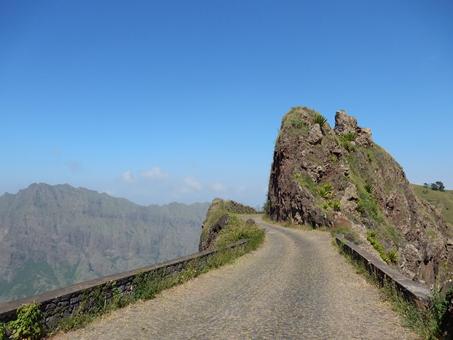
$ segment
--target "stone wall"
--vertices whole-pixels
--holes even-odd
[[[403,275],[397,270],[383,263],[371,254],[368,253],[343,237],[341,236],[336,236],[335,240],[338,245],[344,252],[348,254],[356,261],[364,265],[368,272],[376,277],[382,285],[385,281],[393,283],[396,289],[401,293],[409,300],[413,302],[420,308],[425,308],[429,306],[429,304],[431,293],[428,287],[418,282],[411,280]]]
[[[51,330],[55,328],[60,320],[70,316],[79,309],[89,310],[98,306],[100,301],[102,304],[111,302],[114,297],[122,296],[133,293],[140,279],[160,279],[174,275],[184,270],[190,265],[200,269],[205,266],[209,258],[216,254],[220,250],[209,250],[155,265],[149,266],[126,272],[112,275],[80,283],[64,288],[48,292],[32,297],[0,304],[0,321],[5,323],[15,319],[17,309],[24,304],[37,303],[40,307],[43,314],[47,330]],[[229,249],[243,247],[248,240],[242,240],[228,246]]]

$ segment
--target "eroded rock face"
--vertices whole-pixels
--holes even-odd
[[[387,152],[373,142],[371,130],[359,126],[355,118],[342,111],[336,113],[334,130],[327,123],[320,125],[319,113],[307,108],[294,108],[284,117],[275,148],[270,178],[268,196],[268,212],[272,219],[279,221],[290,221],[294,223],[333,227],[337,225],[339,214],[352,225],[363,226],[364,240],[368,231],[373,231],[378,239],[387,251],[397,251],[398,256],[397,263],[402,272],[416,280],[432,284],[436,281],[442,284],[451,274],[452,254],[447,250],[446,225],[432,206],[416,197],[409,184],[402,168]]]
[[[343,134],[351,132],[356,132],[356,131],[358,127],[357,121],[354,117],[350,116],[344,111],[341,110],[336,112],[335,121],[335,132],[339,134]]]

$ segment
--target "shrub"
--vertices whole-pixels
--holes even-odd
[[[365,190],[362,192],[359,187],[359,198],[357,207],[357,211],[361,213],[362,216],[370,219],[376,222],[382,222],[382,217],[381,217],[379,208],[374,198]]]
[[[379,254],[382,259],[383,260],[387,263],[397,263],[398,259],[398,257],[397,250],[394,249],[388,252],[387,252],[382,244],[378,239],[376,232],[372,231],[368,231],[367,235],[367,239],[374,248]]]
[[[6,337],[6,329],[4,324],[0,322],[0,340],[4,340],[8,339]]]
[[[356,140],[357,136],[358,135],[354,132],[348,132],[344,134],[341,137],[343,140],[351,142]]]
[[[321,128],[324,127],[327,122],[327,119],[322,115],[318,113],[315,113],[314,122],[315,124],[319,124]]]
[[[386,252],[384,247],[381,242],[377,239],[377,234],[373,231],[369,231],[367,234],[367,239],[374,248],[379,254],[383,260],[387,263],[389,262],[389,260]]]
[[[341,205],[339,200],[332,200],[331,202],[331,206],[334,211],[340,211],[341,209]]]
[[[293,128],[300,129],[306,127],[306,126],[305,122],[300,119],[297,119],[295,118],[291,120],[290,123]]]
[[[430,186],[433,191],[439,191],[443,192],[445,191],[445,187],[443,183],[444,182],[438,181],[436,182],[431,184]]]
[[[368,184],[366,184],[364,188],[365,188],[366,191],[370,194],[372,193],[372,189],[373,189],[372,185]]]
[[[329,183],[325,183],[320,186],[318,191],[321,197],[325,199],[330,199],[332,196],[333,192],[333,188],[331,184]]]
[[[388,252],[387,251],[387,255],[389,262],[393,263],[397,263],[398,261],[398,253],[396,249],[393,249]]]
[[[40,339],[43,334],[42,319],[42,314],[37,304],[33,303],[34,304],[24,305],[19,308],[17,312],[17,319],[8,323],[8,327],[11,332],[11,339]]]
[[[349,152],[354,152],[356,149],[354,145],[351,143],[355,141],[357,136],[356,133],[352,132],[349,132],[342,135],[341,134],[339,138],[340,142],[340,145],[344,148]]]

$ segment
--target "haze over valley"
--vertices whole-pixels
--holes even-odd
[[[25,297],[78,282],[139,267],[197,252],[202,223],[209,205],[203,203],[185,204],[173,203],[161,206],[155,205],[141,206],[124,199],[116,198],[87,189],[63,185],[33,184],[14,195],[6,194],[0,197],[0,301]]]

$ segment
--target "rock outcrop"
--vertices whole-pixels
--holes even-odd
[[[203,222],[199,245],[199,251],[202,251],[214,248],[217,239],[221,231],[225,229],[229,224],[231,220],[231,214],[257,214],[256,210],[250,207],[231,200],[224,200],[217,198],[212,201],[212,202],[208,210],[205,221]]]
[[[342,111],[336,113],[334,130],[330,127],[323,116],[313,110],[303,107],[293,109],[285,115],[275,147],[268,194],[267,211],[271,218],[278,221],[289,221],[300,224],[308,224],[315,227],[326,226],[331,228],[340,227],[350,228],[360,236],[366,247],[367,239],[373,241],[376,248],[380,248],[380,255],[388,262],[395,262],[403,273],[414,279],[431,284],[437,283],[442,284],[452,273],[452,254],[447,251],[447,226],[433,207],[415,195],[400,165],[384,150],[373,142],[371,130],[359,127],[355,118]]]

